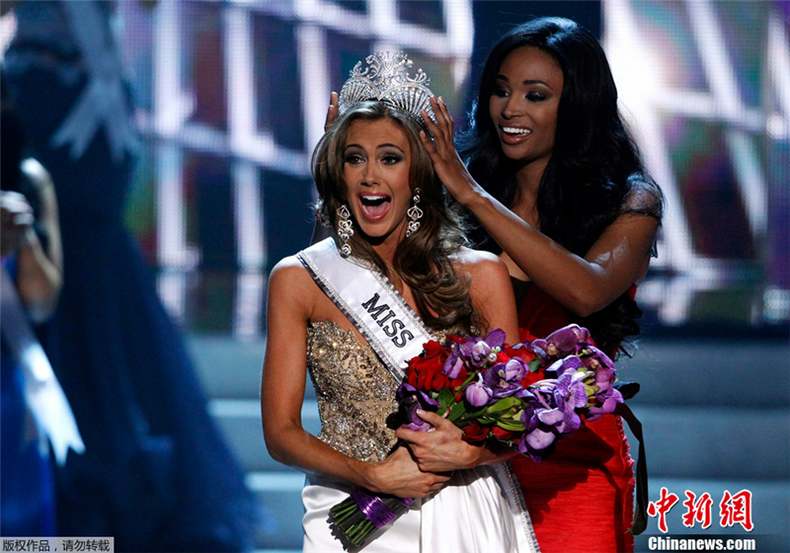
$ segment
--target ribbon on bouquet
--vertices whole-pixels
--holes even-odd
[[[15,356],[22,368],[24,379],[24,396],[30,411],[42,432],[48,437],[57,463],[62,466],[66,461],[68,449],[71,448],[78,453],[84,452],[85,448],[71,409],[46,355],[33,332],[13,282],[5,268],[0,267],[0,331],[7,345]]]
[[[638,451],[636,475],[636,484],[635,505],[631,531],[632,535],[638,535],[644,532],[647,526],[648,484],[648,478],[647,463],[642,424],[631,409],[626,403],[620,403],[614,413],[621,416],[638,442]],[[637,383],[623,383],[637,390],[632,392],[630,398],[638,391],[639,387]],[[629,398],[624,394],[625,399]]]

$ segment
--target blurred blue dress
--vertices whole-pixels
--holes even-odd
[[[49,446],[29,410],[24,394],[25,381],[22,367],[3,336],[0,342],[0,536],[52,536],[55,532],[55,509],[53,472],[49,452]],[[9,256],[3,259],[0,270],[6,270],[15,281],[15,256]]]
[[[114,536],[118,551],[243,551],[251,548],[257,508],[240,470],[208,413],[206,401],[179,334],[163,308],[137,244],[123,225],[123,206],[135,163],[134,151],[124,141],[118,148],[118,125],[133,132],[128,88],[123,84],[123,109],[110,124],[98,125],[80,150],[75,140],[56,146],[53,141],[93,83],[89,63],[69,33],[75,24],[67,10],[84,9],[83,1],[67,7],[57,2],[21,2],[16,8],[18,32],[5,58],[3,79],[24,123],[33,153],[52,174],[58,199],[64,258],[64,284],[56,317],[57,347],[50,354],[59,380],[70,401],[87,449],[85,455],[72,455],[58,479],[58,528],[61,535]],[[94,3],[92,13],[105,49],[121,61],[110,29],[111,3]]]

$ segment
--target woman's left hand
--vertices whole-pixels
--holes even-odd
[[[463,431],[450,421],[435,413],[419,411],[418,416],[435,428],[427,432],[415,431],[401,427],[396,432],[397,437],[406,442],[421,470],[437,473],[469,468],[479,464],[480,450],[484,448],[474,446],[463,440]]]
[[[437,175],[450,193],[458,202],[464,205],[474,196],[479,186],[468,171],[455,147],[453,140],[454,132],[454,122],[443,99],[432,97],[430,101],[436,119],[435,123],[424,110],[420,114],[431,136],[430,138],[424,131],[420,131],[420,138],[430,157]]]

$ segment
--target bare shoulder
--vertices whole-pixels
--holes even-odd
[[[288,301],[306,309],[311,308],[315,295],[316,287],[308,271],[296,256],[289,256],[280,260],[271,270],[268,283],[270,303],[273,299]]]
[[[622,214],[643,215],[648,215],[660,221],[663,215],[664,201],[663,193],[657,183],[656,183],[649,178],[639,173],[635,173],[628,178],[628,191],[625,196],[621,208]]]
[[[297,257],[294,255],[285,257],[276,263],[272,269],[269,276],[269,287],[276,285],[285,288],[298,287],[313,283],[308,271]]]
[[[33,158],[26,158],[21,163],[21,171],[39,188],[45,188],[52,187],[52,181],[48,172],[39,161]]]
[[[33,158],[26,158],[21,163],[20,170],[29,180],[33,185],[40,198],[45,204],[49,204],[55,201],[55,195],[53,183],[49,173],[40,162]]]
[[[499,328],[505,330],[511,342],[516,340],[518,335],[515,301],[508,271],[504,262],[497,256],[489,252],[463,248],[454,259],[455,266],[457,273],[465,273],[469,279],[469,294],[472,305],[479,318],[475,324],[481,329],[488,329]]]
[[[498,256],[490,252],[463,247],[452,256],[453,264],[458,274],[466,274],[470,280],[471,291],[473,296],[487,293],[487,291],[501,286],[505,283],[509,283],[509,275],[506,265]]]
[[[496,255],[490,252],[463,247],[462,246],[452,257],[453,264],[456,270],[468,273],[471,277],[490,275],[496,276],[501,275],[508,276],[507,268],[503,261]]]

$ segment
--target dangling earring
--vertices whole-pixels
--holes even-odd
[[[348,257],[351,253],[351,248],[348,240],[353,236],[354,232],[350,212],[346,205],[342,205],[336,212],[337,218],[337,234],[341,241],[341,245],[340,252],[342,257]]]
[[[419,208],[421,188],[416,187],[414,191],[412,199],[412,206],[407,211],[407,216],[409,220],[407,227],[406,236],[407,238],[413,235],[420,228],[420,220],[423,216],[423,211]]]

